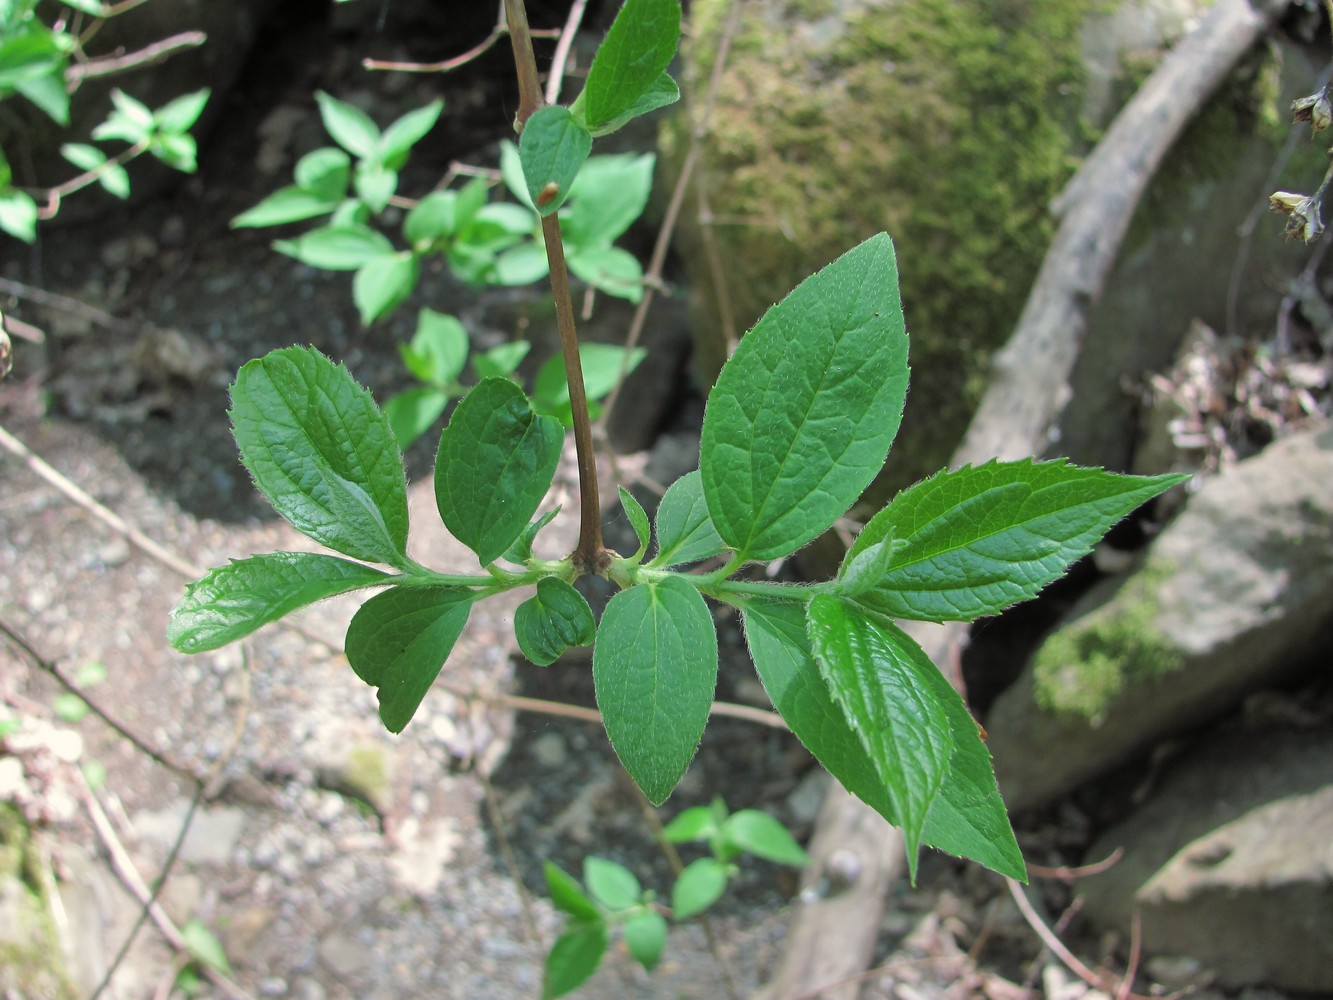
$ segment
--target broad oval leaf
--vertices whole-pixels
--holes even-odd
[[[356,383],[343,366],[335,364],[313,347],[277,349],[242,366],[232,387],[230,416],[242,461],[275,510],[306,535],[336,551],[367,561],[404,565],[408,520],[405,472],[391,427],[367,391]]]
[[[579,279],[608,294],[637,304],[643,297],[643,269],[637,258],[623,248],[612,246],[592,246],[571,249],[567,257],[568,268]]]
[[[659,913],[653,910],[645,909],[627,919],[622,928],[626,945],[632,957],[647,971],[651,972],[660,960],[668,932],[667,920]]]
[[[645,94],[653,90],[675,54],[680,38],[681,6],[679,0],[626,0],[594,57],[580,101],[588,128],[596,131],[623,117],[629,111],[637,106]]]
[[[543,993],[544,1000],[562,996],[574,990],[589,978],[598,966],[607,946],[606,925],[600,921],[580,923],[570,928],[557,939],[547,956]]]
[[[543,869],[552,901],[556,908],[579,920],[588,921],[600,920],[600,913],[576,880],[553,863],[548,860],[543,862]]]
[[[755,809],[743,809],[729,816],[722,825],[722,834],[725,841],[733,847],[750,854],[776,863],[803,867],[808,862],[808,856],[784,825],[771,815]]]
[[[728,877],[728,866],[711,856],[695,860],[685,867],[674,883],[672,891],[672,915],[675,920],[684,920],[705,910],[718,900],[725,890]]]
[[[703,491],[701,472],[695,470],[680,478],[668,488],[658,507],[656,521],[659,550],[651,565],[655,567],[669,567],[699,561],[725,552],[725,545],[712,523]]]
[[[377,257],[368,261],[359,268],[353,279],[353,297],[363,325],[369,326],[398,307],[412,294],[419,277],[419,259],[411,252],[400,252]]]
[[[642,584],[617,593],[608,603],[599,625],[593,658],[593,676],[597,701],[609,739],[624,767],[652,803],[659,806],[674,789],[693,757],[706,726],[716,684],[718,661],[716,630],[707,606],[696,587],[673,575],[658,582]]]
[[[443,106],[443,101],[437,99],[422,107],[408,112],[389,125],[384,131],[378,142],[378,158],[392,170],[401,170],[412,147],[429,133],[439,119]]]
[[[848,791],[867,803],[892,824],[901,825],[898,815],[861,742],[833,700],[810,651],[804,603],[755,602],[747,603],[743,613],[746,640],[760,678],[772,702],[797,738]],[[957,856],[969,858],[1007,876],[1026,881],[1025,867],[996,784],[990,757],[966,705],[937,670],[925,675],[948,716],[956,747],[944,783],[929,812],[922,838],[924,843]]]
[[[1025,460],[946,470],[903,491],[871,520],[848,552],[844,565],[850,564],[888,535],[896,539],[892,559],[876,585],[857,597],[858,602],[886,616],[931,621],[971,621],[1032,597],[1066,571],[1070,563],[1088,553],[1110,527],[1141,504],[1189,477],[1181,475],[1131,476],[1069,465],[1063,460],[1044,462]]]
[[[389,422],[400,449],[405,451],[441,417],[450,399],[449,395],[429,386],[410,389],[394,395],[386,401],[383,410]]]
[[[334,595],[385,582],[386,574],[369,567],[324,554],[293,552],[275,552],[232,561],[227,566],[214,568],[201,579],[188,585],[184,596],[171,610],[166,635],[173,648],[188,654],[214,649],[241,638],[268,622],[274,621],[299,608]]]
[[[330,136],[341,146],[355,156],[364,160],[375,158],[381,134],[379,129],[368,115],[353,105],[339,100],[324,92],[317,92],[316,98],[323,123]]]
[[[918,848],[928,811],[940,789],[954,746],[947,716],[924,675],[938,670],[915,644],[896,629],[888,630],[860,616],[841,599],[823,594],[811,600],[807,627],[816,663],[834,699],[860,739],[887,790],[906,841],[910,878],[915,879]]]
[[[624,910],[637,903],[642,893],[641,885],[633,873],[620,864],[594,856],[587,856],[584,861],[584,881],[589,891],[595,899],[610,910]]]
[[[571,202],[561,214],[562,230],[567,247],[608,246],[616,241],[644,211],[651,195],[655,156],[649,153],[600,155],[590,158],[581,170],[570,192]]]
[[[353,224],[349,225],[319,227],[293,239],[276,241],[273,245],[274,249],[312,267],[328,270],[356,270],[370,262],[383,259],[394,254],[394,247],[387,237],[365,225]]]
[[[460,321],[455,317],[424,307],[419,313],[417,328],[409,345],[400,345],[399,351],[408,370],[419,380],[443,389],[454,384],[465,367],[470,345],[468,337]]]
[[[401,733],[425,697],[466,624],[476,592],[462,587],[395,587],[372,598],[358,610],[347,630],[345,650],[350,665],[360,679],[377,688],[381,722],[390,732]]]
[[[300,158],[293,169],[296,186],[338,203],[346,196],[351,173],[351,160],[343,150],[332,147],[323,147],[311,151]]]
[[[600,137],[620,129],[630,121],[677,102],[680,98],[680,91],[675,81],[667,72],[663,72],[638,99],[634,104],[628,107],[619,115],[591,130],[594,137]],[[576,110],[581,111],[581,106]]]
[[[559,459],[565,432],[556,419],[535,413],[523,391],[507,378],[488,378],[479,383],[459,403],[441,437],[435,472],[435,494],[441,518],[451,533],[475,552],[484,566],[499,558],[525,529],[549,488]]]
[[[527,659],[539,666],[549,666],[570,647],[592,644],[596,630],[596,622],[586,599],[570,584],[556,577],[545,577],[538,582],[536,594],[517,608],[514,615],[514,629],[520,650]]]
[[[709,510],[719,535],[745,559],[765,560],[789,554],[826,530],[857,498],[881,468],[900,422],[907,386],[907,337],[899,300],[895,259],[890,238],[882,232],[856,247],[801,284],[757,323],[724,367],[708,399],[701,442],[701,473]]]
[[[403,232],[414,248],[423,251],[428,249],[438,240],[453,233],[456,223],[457,191],[434,191],[424,197],[408,212],[403,225]]]
[[[327,196],[296,186],[288,186],[278,190],[251,208],[233,218],[230,223],[231,228],[254,228],[281,225],[286,223],[300,221],[331,213],[341,205],[342,196]],[[288,241],[292,251],[289,255],[301,258],[301,252],[294,241]]]
[[[528,196],[540,214],[545,217],[556,211],[569,195],[575,178],[591,150],[592,136],[585,127],[571,116],[569,109],[558,105],[551,105],[539,109],[530,116],[524,125],[519,144],[519,152]]]

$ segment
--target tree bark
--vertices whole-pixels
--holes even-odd
[[[950,464],[954,467],[996,458],[1015,459],[1046,451],[1051,430],[1069,395],[1069,377],[1086,328],[1087,312],[1100,295],[1146,185],[1186,125],[1236,65],[1288,5],[1287,0],[1218,0],[1196,28],[1167,55],[1122,111],[1052,207],[1061,222],[1011,338],[996,356],[988,389]],[[783,962],[760,995],[763,1000],[793,1000],[816,997],[856,1000],[862,975],[870,961],[887,890],[904,869],[902,836],[868,807],[833,783],[820,815],[803,884],[811,889],[796,909]],[[908,623],[907,628],[940,668],[957,683],[953,662],[966,637],[966,625],[931,626]],[[855,877],[845,885],[849,863]]]

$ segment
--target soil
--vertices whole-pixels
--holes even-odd
[[[114,835],[93,831],[75,777],[65,785],[76,806],[49,810],[39,824],[58,883],[79,997],[115,968],[111,997],[164,996],[183,962],[151,927],[139,931],[125,961],[114,964],[140,913],[106,861],[114,838],[148,882],[162,878],[161,904],[177,927],[198,919],[221,939],[237,983],[249,996],[323,998],[535,996],[559,920],[543,896],[543,860],[577,874],[588,852],[621,861],[662,893],[671,874],[643,808],[600,730],[584,722],[503,708],[487,700],[506,692],[590,706],[590,673],[577,657],[545,671],[516,661],[505,606],[475,618],[437,688],[402,738],[378,727],[373,692],[354,678],[339,649],[352,604],[332,600],[239,646],[192,658],[171,652],[162,631],[186,579],[68,500],[16,456],[0,454],[0,618],[66,676],[95,661],[107,674],[87,696],[147,745],[210,781],[177,860],[165,870],[195,789],[94,717],[64,722],[52,712],[59,687],[38,662],[0,643],[0,697],[37,744],[61,729],[78,733],[83,749],[63,766],[97,764],[106,774],[95,795]],[[226,387],[240,363],[276,347],[309,342],[339,360],[381,397],[407,384],[396,349],[409,336],[418,304],[463,315],[478,348],[545,323],[539,290],[485,294],[431,271],[412,302],[379,328],[359,327],[345,274],[314,271],[270,250],[271,232],[228,229],[226,221],[287,181],[294,158],[321,141],[310,93],[353,78],[381,121],[427,100],[427,84],[411,78],[381,93],[354,72],[364,36],[334,37],[323,22],[291,16],[273,28],[201,149],[199,174],[136,204],[106,204],[90,223],[46,230],[31,250],[5,245],[3,277],[92,304],[118,319],[111,327],[21,299],[4,308],[46,332],[45,344],[17,343],[14,372],[0,388],[0,423],[55,469],[152,539],[201,568],[271,549],[313,547],[270,513],[238,462],[226,419]],[[882,997],[1016,996],[1025,981],[1047,997],[1100,996],[1062,975],[1008,901],[1003,882],[980,869],[934,855],[924,861],[919,889],[900,888],[881,923],[881,970],[867,978],[863,996]],[[580,995],[593,998],[746,996],[776,965],[798,875],[774,865],[750,863],[710,923],[674,928],[662,966],[647,976],[617,947]],[[721,794],[731,808],[762,807],[807,837],[819,803],[820,781],[809,757],[786,733],[722,718],[711,725],[695,762],[661,818]],[[487,118],[498,72],[489,61],[446,83],[450,118],[404,176],[404,190],[426,190],[454,158],[491,163],[505,117]],[[469,556],[431,527],[429,442],[410,452],[417,553],[440,570],[470,571]],[[1034,821],[1022,834],[1032,860],[1060,864],[1088,842],[1089,823],[1074,807]],[[734,625],[719,611],[724,657],[719,698],[763,705]],[[668,445],[689,440],[699,401],[686,383],[660,409],[675,416]],[[1116,942],[1081,942],[1086,960],[1110,959]],[[1051,915],[1068,903],[1067,889],[1038,891]],[[546,543],[570,548],[568,512]],[[276,138],[260,138],[279,111],[291,126]],[[56,785],[29,768],[35,794]],[[368,759],[380,770],[375,781],[356,771]]]

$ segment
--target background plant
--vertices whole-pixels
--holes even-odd
[[[653,890],[644,890],[636,876],[621,864],[591,855],[584,860],[582,884],[550,861],[543,866],[549,894],[556,907],[566,915],[566,927],[547,956],[545,996],[555,998],[571,991],[587,979],[598,967],[614,930],[619,929],[631,957],[649,972],[659,962],[669,930],[667,920]],[[738,860],[747,854],[780,864],[802,866],[808,858],[786,828],[767,813],[751,809],[730,813],[720,797],[709,806],[686,809],[661,831],[667,843],[703,842],[711,853],[692,862],[679,872],[671,889],[669,914],[677,923],[700,915],[718,901],[739,871]]]
[[[324,224],[273,244],[275,249],[317,269],[353,271],[353,297],[363,323],[368,325],[396,310],[416,288],[424,261],[438,255],[459,278],[474,284],[525,285],[544,279],[549,271],[532,200],[524,182],[519,153],[513,143],[501,144],[501,176],[517,202],[489,201],[490,185],[484,177],[473,177],[457,189],[436,190],[415,201],[398,195],[399,176],[413,147],[428,134],[439,118],[443,104],[439,100],[402,116],[382,131],[361,109],[320,92],[317,101],[323,125],[338,146],[318,148],[302,157],[295,167],[293,184],[280,189],[231,221],[238,228],[268,227],[326,217]],[[563,200],[567,259],[572,272],[593,288],[636,302],[641,298],[643,271],[635,256],[613,244],[643,212],[650,194],[654,156],[646,154],[595,157]],[[386,223],[390,208],[407,210],[400,227],[401,246],[370,222]]]
[[[442,416],[450,402],[468,390],[459,380],[469,361],[470,344],[465,330],[458,318],[422,308],[412,340],[398,348],[406,369],[421,384],[388,397],[383,408],[400,448],[405,450]],[[640,348],[630,349],[600,344],[582,344],[579,349],[591,414],[594,418],[599,411],[598,402],[609,395],[621,377],[636,368],[647,352]],[[555,416],[567,428],[572,427],[572,413],[564,367],[559,356],[553,356],[537,370],[530,399],[536,412]],[[471,356],[470,363],[475,379],[512,376],[532,347],[529,342],[517,339]]]
[[[210,92],[206,89],[181,96],[155,111],[119,89],[112,92],[113,107],[106,119],[92,130],[91,138],[98,142],[122,142],[126,146],[112,155],[90,143],[67,143],[61,146],[62,156],[82,173],[53,187],[35,192],[15,186],[8,158],[0,148],[0,230],[31,244],[35,239],[37,221],[55,216],[64,197],[95,183],[117,198],[127,198],[131,187],[125,164],[146,152],[180,172],[193,173],[196,169],[197,144],[189,132],[207,104]],[[82,52],[83,42],[94,34],[102,21],[134,4],[105,4],[95,0],[62,0],[61,14],[49,25],[36,16],[37,0],[5,0],[0,3],[0,102],[16,96],[26,99],[61,127],[70,125],[70,94],[91,63]],[[76,32],[71,16],[92,19]],[[71,59],[77,54],[84,64],[76,71],[71,68]],[[128,68],[135,60],[121,56],[119,62]]]
[[[243,462],[273,507],[306,535],[342,555],[272,553],[234,562],[193,583],[172,613],[167,636],[185,653],[216,648],[317,599],[360,589],[383,588],[353,616],[344,646],[354,672],[377,689],[383,725],[402,732],[435,681],[475,602],[521,586],[534,591],[513,616],[517,643],[533,663],[551,664],[570,646],[593,644],[592,677],[608,738],[627,771],[653,804],[664,802],[690,763],[707,722],[719,665],[716,632],[706,598],[737,608],[758,676],[787,726],[842,784],[903,830],[912,878],[922,842],[1021,879],[1025,871],[978,727],[960,697],[895,619],[966,622],[1035,596],[1127,513],[1184,478],[1124,476],[1057,462],[996,462],[944,471],[903,491],[865,526],[833,579],[804,586],[751,578],[747,567],[785,558],[823,533],[855,502],[885,462],[899,425],[908,382],[907,335],[898,293],[896,256],[887,234],[875,235],[809,278],[756,324],[724,367],[708,399],[698,469],[670,485],[653,520],[623,488],[619,498],[639,540],[636,552],[622,556],[602,544],[589,421],[561,237],[560,207],[572,193],[595,137],[665,103],[676,90],[666,71],[680,35],[678,0],[628,0],[596,55],[583,94],[569,108],[541,106],[521,2],[507,6],[522,86],[520,163],[549,257],[579,463],[581,536],[574,551],[560,560],[537,557],[533,543],[557,510],[541,510],[562,450],[565,428],[506,377],[484,377],[460,401],[440,438],[433,484],[443,526],[478,556],[479,574],[442,574],[407,556],[406,478],[390,421],[345,369],[311,348],[282,348],[243,366],[232,389],[232,424]],[[598,619],[573,582],[585,575],[601,575],[620,587]],[[716,570],[692,566],[721,556]],[[579,953],[592,951],[590,930]]]

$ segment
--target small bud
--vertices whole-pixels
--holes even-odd
[[[1288,192],[1278,192],[1270,196],[1270,208],[1274,211],[1288,216],[1285,232],[1288,239],[1300,238],[1307,244],[1315,242],[1323,232],[1324,227],[1320,205],[1310,196]]]
[[[1293,101],[1291,105],[1294,123],[1311,122],[1312,135],[1316,135],[1333,124],[1333,102],[1331,102],[1326,87],[1319,92]]]

